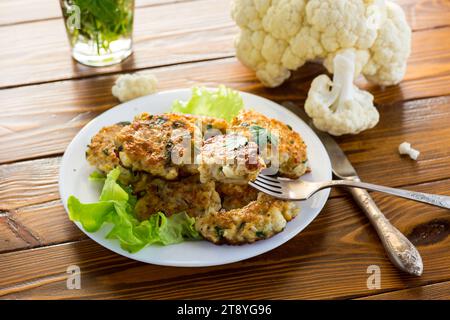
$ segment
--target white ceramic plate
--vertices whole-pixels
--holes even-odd
[[[121,255],[143,262],[161,265],[174,266],[210,266],[230,263],[250,258],[269,251],[281,245],[302,231],[319,213],[323,207],[329,195],[329,190],[323,190],[307,201],[297,202],[301,209],[300,214],[286,226],[285,230],[269,239],[242,246],[215,245],[206,241],[190,241],[168,246],[150,246],[145,248],[137,253],[131,254],[121,249],[117,240],[109,240],[104,238],[111,227],[106,225],[95,233],[88,233],[84,231],[80,223],[75,224],[92,239],[101,245]],[[88,176],[95,169],[85,160],[85,150],[91,139],[102,127],[122,121],[131,121],[135,115],[145,111],[151,114],[158,114],[170,111],[170,106],[175,99],[188,100],[191,94],[191,89],[184,89],[163,92],[139,98],[117,106],[105,112],[87,124],[76,136],[68,146],[62,160],[59,179],[59,188],[61,197],[67,212],[67,200],[70,195],[74,195],[84,202],[98,202],[99,193],[98,186],[88,181]],[[241,93],[247,108],[253,108],[269,117],[277,119],[290,125],[293,129],[301,134],[308,148],[308,158],[312,171],[302,178],[309,181],[331,180],[331,167],[329,157],[319,139],[311,129],[294,114],[280,105],[266,99],[251,94]]]

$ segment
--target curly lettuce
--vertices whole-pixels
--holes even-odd
[[[215,91],[211,91],[205,88],[196,87],[192,88],[192,96],[188,101],[184,102],[177,100],[174,101],[171,111],[181,113],[208,116],[220,118],[230,121],[235,117],[244,106],[243,100],[240,94],[236,91],[222,85]]]
[[[150,216],[149,220],[139,221],[134,214],[134,209],[136,202],[136,197],[131,193],[131,188],[120,185],[117,181],[120,174],[120,169],[116,168],[108,173],[106,177],[99,174],[95,173],[90,176],[90,180],[104,182],[101,194],[98,202],[92,203],[82,203],[74,196],[69,196],[68,203],[69,216],[71,220],[80,222],[84,229],[88,232],[96,232],[106,223],[112,224],[112,228],[106,237],[109,239],[117,239],[120,243],[121,247],[131,253],[135,253],[148,245],[167,245],[179,243],[185,240],[192,240],[201,238],[199,234],[194,227],[195,219],[190,217],[184,212],[174,214],[168,217],[162,212],[158,212]]]

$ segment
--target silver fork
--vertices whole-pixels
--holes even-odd
[[[292,180],[259,174],[256,180],[248,183],[254,188],[273,197],[285,200],[306,200],[319,191],[323,189],[334,187],[352,187],[385,193],[404,198],[444,208],[450,209],[450,196],[446,196],[417,192],[401,189],[392,188],[358,181],[348,180],[334,180],[322,182],[312,182],[301,180]]]

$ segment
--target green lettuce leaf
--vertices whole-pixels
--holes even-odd
[[[89,177],[89,181],[95,181],[104,182],[106,178],[107,177],[103,174],[97,171],[94,171]]]
[[[174,112],[190,114],[216,117],[231,121],[233,117],[235,117],[244,106],[242,98],[238,92],[226,87],[222,85],[218,89],[217,91],[210,91],[204,88],[193,87],[192,91],[192,95],[189,101],[183,102],[178,100],[174,101],[171,112]]]
[[[70,195],[68,202],[69,216],[71,220],[80,222],[85,230],[89,232],[95,232],[99,230],[103,223],[106,219],[107,215],[113,212],[114,208],[114,204],[111,202],[101,202],[86,204],[81,203],[76,197]]]
[[[104,183],[99,201],[95,203],[83,204],[74,196],[69,197],[68,202],[69,216],[71,220],[80,222],[85,230],[89,232],[95,232],[99,230],[105,222],[112,224],[112,228],[106,237],[109,239],[117,239],[124,250],[134,253],[151,244],[164,245],[168,245],[178,243],[188,239],[200,239],[200,235],[194,228],[195,219],[190,217],[184,212],[174,214],[169,217],[160,212],[151,215],[149,219],[144,221],[140,221],[135,217],[134,210],[136,202],[136,198],[132,193],[131,188],[120,185],[117,181],[120,174],[120,169],[116,168],[109,173],[104,179]],[[90,179],[98,182],[102,180],[100,174],[92,174]]]

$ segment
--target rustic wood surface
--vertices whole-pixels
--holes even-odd
[[[109,91],[118,74],[135,70],[154,73],[158,78],[160,90],[188,87],[195,85],[224,85],[263,96],[278,102],[293,101],[301,107],[313,78],[325,70],[319,65],[307,64],[281,87],[273,89],[263,88],[251,72],[236,60],[232,43],[236,28],[230,18],[228,0],[136,0],[135,49],[133,56],[121,65],[107,68],[86,68],[71,60],[57,1],[5,0],[0,3],[0,35],[6,45],[0,52],[0,109],[0,293],[0,299],[134,298],[145,299],[189,298],[308,299],[450,299],[450,217],[445,210],[374,193],[375,201],[395,226],[417,245],[425,264],[424,274],[420,278],[403,275],[389,263],[374,231],[362,213],[345,192],[334,191],[322,213],[299,235],[273,251],[245,261],[223,266],[203,268],[177,268],[148,265],[122,257],[103,248],[87,238],[67,217],[58,194],[58,172],[61,156],[70,140],[89,120],[118,103]],[[405,80],[397,86],[381,88],[360,80],[360,84],[373,93],[382,119],[375,128],[356,136],[339,137],[338,141],[361,176],[366,181],[430,193],[450,194],[450,40],[450,2],[446,0],[400,0],[413,29],[413,50]],[[82,269],[82,290],[66,290],[67,266],[76,264]],[[397,154],[396,148],[402,141],[409,141],[422,152],[417,163]],[[368,265],[378,265],[381,269],[381,289],[367,289]]]

